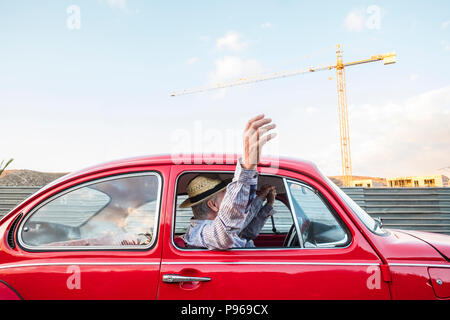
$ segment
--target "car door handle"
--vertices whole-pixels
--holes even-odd
[[[186,276],[182,276],[175,274],[165,274],[167,275],[163,275],[163,282],[170,283],[190,282],[206,282],[211,280],[211,278],[207,277],[198,277]]]

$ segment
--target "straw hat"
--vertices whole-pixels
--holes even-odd
[[[209,199],[218,193],[226,188],[231,179],[221,180],[218,175],[210,176],[198,175],[189,182],[186,189],[187,193],[189,197],[181,203],[180,208],[187,208]]]

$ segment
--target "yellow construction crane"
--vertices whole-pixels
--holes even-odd
[[[339,113],[340,135],[341,155],[343,182],[344,186],[351,186],[352,173],[350,147],[348,117],[347,99],[345,77],[345,67],[379,61],[383,61],[384,65],[393,64],[396,60],[396,54],[392,52],[385,54],[381,54],[372,56],[368,59],[344,63],[342,57],[342,45],[338,44],[336,52],[337,56],[337,61],[336,65],[323,65],[299,70],[267,74],[254,77],[241,78],[237,80],[233,81],[195,89],[190,89],[172,93],[171,96],[177,96],[225,88],[274,79],[289,77],[319,71],[336,69],[337,81],[337,86]]]

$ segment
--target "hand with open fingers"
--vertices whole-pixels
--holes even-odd
[[[243,141],[244,143],[244,149],[242,165],[243,168],[249,170],[255,170],[260,159],[262,147],[265,144],[276,136],[276,133],[269,133],[277,126],[271,122],[273,121],[269,118],[265,118],[263,114],[261,114],[249,120],[244,131]]]
[[[272,206],[273,206],[275,199],[277,194],[275,186],[270,186],[270,188],[267,195],[267,203]]]
[[[257,191],[256,192],[257,196],[259,196],[263,201],[266,200],[267,197],[269,193],[272,186],[265,184]]]

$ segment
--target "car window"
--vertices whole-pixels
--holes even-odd
[[[301,234],[300,240],[301,246],[306,248],[323,247],[332,247],[343,246],[348,243],[348,236],[343,227],[343,223],[338,220],[321,194],[317,190],[306,184],[292,181],[287,181],[288,187],[293,209],[295,215],[297,226],[297,233]]]
[[[258,234],[254,235],[253,231],[251,232],[255,247],[260,248],[265,248],[284,247],[284,238],[294,223],[293,217],[289,207],[288,199],[286,193],[284,181],[282,177],[277,176],[260,174],[258,178],[258,189],[265,185],[275,186],[279,199],[276,199],[274,205],[275,214],[273,216],[273,223],[271,218],[266,218]],[[225,180],[233,177],[231,172],[212,172],[187,172],[180,175],[177,180],[176,193],[176,200],[174,204],[174,223],[173,234],[175,247],[179,244],[181,239],[174,239],[185,235],[190,225],[193,218],[193,211],[191,207],[181,208],[180,205],[189,197],[186,193],[186,188],[188,184],[192,179],[200,174],[220,174],[220,179]],[[189,249],[202,249],[197,247],[183,247]],[[234,251],[239,248],[233,248]],[[246,236],[250,235],[247,232]]]
[[[132,246],[136,247],[149,246],[154,242],[158,217],[161,185],[160,176],[154,173],[144,173],[112,177],[85,184],[71,189],[53,197],[48,201],[34,209],[27,217],[19,230],[19,241],[25,248],[49,248],[53,249],[68,248],[94,248],[99,247],[106,248],[110,247]]]

